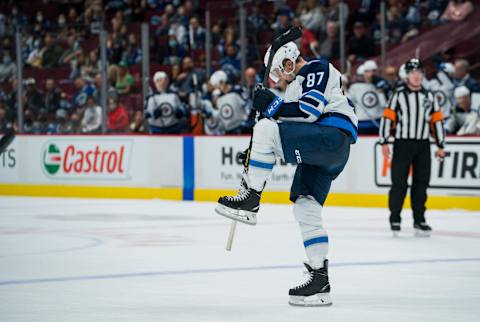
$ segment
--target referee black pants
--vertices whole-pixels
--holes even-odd
[[[393,157],[391,167],[391,176],[392,184],[389,195],[390,222],[400,223],[401,219],[400,214],[402,209],[408,186],[407,181],[411,165],[413,167],[411,193],[411,204],[413,212],[414,223],[420,223],[425,222],[425,205],[427,197],[427,190],[430,179],[431,165],[430,142],[427,140],[406,140],[398,139],[394,141],[393,150]]]

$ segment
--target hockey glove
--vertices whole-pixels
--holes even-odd
[[[264,115],[269,118],[274,117],[277,112],[282,104],[284,100],[277,96],[269,90],[262,87],[257,87],[255,90],[253,100],[253,109],[259,111]]]
[[[184,115],[183,111],[181,109],[177,109],[175,113],[175,117],[178,119],[181,119]]]
[[[154,119],[160,118],[162,116],[162,112],[161,108],[158,108],[154,110],[153,115]]]

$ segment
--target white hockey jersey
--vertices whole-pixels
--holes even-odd
[[[355,113],[355,109],[353,103],[345,96],[341,87],[341,74],[334,66],[324,59],[310,61],[301,68],[295,79],[287,87],[282,104],[276,107],[275,118],[281,121],[290,121],[314,123],[314,122],[324,126],[338,127],[350,131],[356,141],[357,135],[358,119]]]
[[[455,100],[453,95],[455,86],[453,82],[447,74],[443,71],[439,71],[435,77],[430,80],[425,82],[425,87],[434,93],[437,99],[443,114],[446,119],[450,116],[455,105]]]
[[[162,128],[165,128],[173,126],[179,123],[179,115],[183,115],[183,109],[182,104],[178,95],[172,92],[168,92],[160,93],[157,92],[147,97],[146,101],[145,110],[145,116],[148,121],[149,125]]]
[[[248,117],[249,109],[247,102],[244,99],[237,91],[232,91],[219,97],[216,102],[217,109],[219,113],[219,119],[225,131],[230,131],[235,129],[242,125],[242,123],[246,121]]]
[[[380,119],[383,115],[384,110],[387,105],[387,99],[383,90],[379,89],[374,85],[370,83],[355,83],[350,86],[347,96],[351,99],[356,108],[356,113],[359,121],[363,121],[374,120]]]
[[[222,122],[220,118],[220,112],[213,107],[211,101],[207,100],[202,100],[202,111],[204,115],[204,130],[206,134],[211,135],[221,135],[225,134],[225,129]]]

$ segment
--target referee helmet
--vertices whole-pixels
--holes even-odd
[[[423,71],[423,64],[420,59],[415,58],[411,58],[413,59],[409,59],[405,64],[405,71],[407,74],[415,70],[418,70]]]

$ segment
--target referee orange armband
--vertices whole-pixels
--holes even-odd
[[[430,123],[433,124],[440,121],[444,120],[444,117],[442,112],[441,111],[437,111],[433,113],[432,112]]]
[[[390,119],[392,122],[396,122],[396,112],[388,107],[384,110],[384,112],[383,116],[386,118]]]

